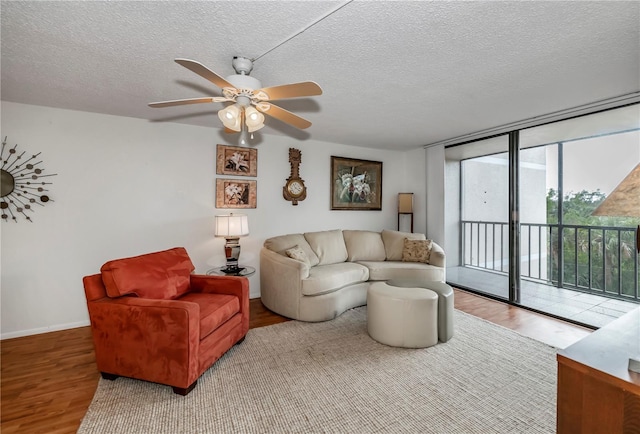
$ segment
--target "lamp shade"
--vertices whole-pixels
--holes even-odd
[[[228,215],[219,215],[215,216],[215,236],[220,237],[228,237],[228,238],[245,236],[249,234],[248,221],[247,215],[241,214],[232,214]]]
[[[240,131],[241,127],[241,114],[240,110],[236,104],[233,104],[218,112],[218,115],[224,126],[234,131]]]
[[[398,193],[398,213],[413,213],[413,193]]]
[[[245,122],[247,126],[248,132],[253,132],[258,130],[264,127],[264,115],[255,108],[251,106],[245,107]]]

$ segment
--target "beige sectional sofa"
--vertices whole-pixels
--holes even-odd
[[[403,279],[445,282],[445,253],[440,246],[432,241],[428,262],[408,262],[410,258],[405,247],[405,240],[425,240],[425,235],[387,230],[380,232],[357,230],[332,230],[277,236],[266,240],[260,254],[260,268],[261,300],[267,308],[281,315],[298,320],[314,322],[333,319],[348,309],[366,304],[368,287],[372,282]]]

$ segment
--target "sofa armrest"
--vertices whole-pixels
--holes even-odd
[[[92,331],[98,369],[103,372],[181,387],[188,387],[198,376],[198,357],[200,332],[199,309],[198,304],[177,300],[145,299],[125,296],[118,298],[105,298],[87,302],[92,327]]]
[[[444,268],[446,268],[446,256],[444,251],[442,247],[436,243],[432,241],[432,251],[431,251],[429,263],[432,265]]]
[[[299,314],[299,301],[302,296],[302,280],[309,276],[310,266],[302,262],[284,256],[263,247],[260,253],[260,283],[261,301],[268,308],[290,318],[298,318]]]

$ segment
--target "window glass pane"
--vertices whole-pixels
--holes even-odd
[[[452,225],[451,230],[447,231],[447,280],[451,283],[508,299],[509,240],[508,235],[509,197],[509,175],[508,136],[501,136],[445,149],[446,163],[446,196],[458,198],[457,204],[447,200],[446,211],[446,221]],[[457,258],[450,259],[449,251],[458,253]]]
[[[563,191],[565,200],[563,217],[565,224],[614,225],[638,225],[629,219],[621,219],[616,216],[590,216],[595,209],[613,190],[640,161],[640,130],[633,131],[566,142],[563,146],[564,154],[563,163]]]
[[[520,131],[520,179],[522,304],[553,314],[594,326],[602,326],[636,306],[625,301],[638,302],[638,259],[634,238],[640,216],[593,215],[595,210],[640,161],[640,104]],[[640,191],[634,199],[640,200]]]

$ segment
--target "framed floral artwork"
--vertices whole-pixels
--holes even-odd
[[[382,162],[331,156],[331,210],[381,210],[382,196]]]
[[[253,180],[216,178],[216,208],[231,208],[235,209],[252,208],[256,208],[257,200],[257,181]]]
[[[217,144],[216,153],[216,174],[223,175],[246,176],[257,177],[257,149],[242,147],[236,147]]]

